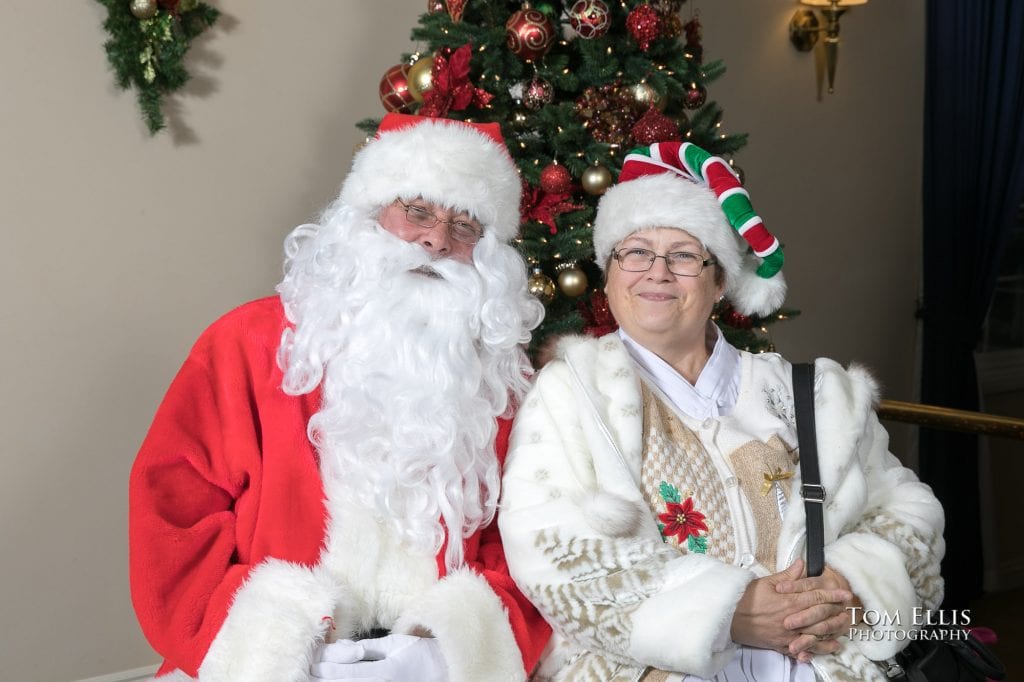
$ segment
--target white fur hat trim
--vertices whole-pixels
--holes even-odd
[[[509,242],[518,232],[520,214],[521,180],[508,151],[488,135],[461,121],[424,118],[414,124],[381,133],[356,154],[350,172],[342,186],[339,198],[342,202],[369,214],[399,198],[409,200],[419,197],[436,205],[467,211],[502,242]]]
[[[603,270],[615,246],[634,232],[661,227],[680,228],[698,239],[715,257],[726,276],[726,295],[741,314],[748,315],[766,315],[778,309],[784,301],[786,292],[785,280],[781,272],[768,279],[759,277],[755,272],[759,264],[755,256],[748,254],[748,244],[730,225],[713,191],[673,173],[662,173],[638,177],[611,187],[600,200],[593,231],[593,240],[597,262]]]

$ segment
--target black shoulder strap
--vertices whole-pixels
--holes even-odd
[[[805,504],[807,536],[807,576],[820,576],[824,568],[824,551],[823,506],[825,498],[825,491],[820,481],[817,447],[814,408],[814,363],[799,363],[792,366],[795,412],[800,455],[799,459],[802,479],[801,494]]]

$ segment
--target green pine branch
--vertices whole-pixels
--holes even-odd
[[[220,14],[218,10],[202,2],[180,2],[176,14],[160,8],[152,18],[144,19],[135,18],[130,9],[130,3],[124,0],[96,0],[107,8],[108,14],[103,26],[110,36],[103,46],[114,72],[117,85],[123,89],[135,88],[144,120],[151,136],[166,126],[161,106],[165,96],[178,90],[188,81],[189,75],[184,66],[184,58],[193,39],[214,24]]]

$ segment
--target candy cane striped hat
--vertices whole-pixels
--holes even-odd
[[[625,158],[618,183],[606,192],[599,203],[593,237],[597,261],[603,269],[616,245],[634,232],[660,227],[675,227],[686,231],[701,241],[716,258],[726,277],[726,294],[738,311],[746,315],[766,315],[778,309],[785,299],[786,285],[782,271],[783,251],[777,239],[768,231],[752,208],[748,194],[731,168],[725,161],[690,143],[664,142],[632,150]]]

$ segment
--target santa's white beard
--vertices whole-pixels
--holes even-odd
[[[411,549],[436,554],[444,539],[444,527],[453,531],[445,553],[448,567],[462,565],[462,537],[491,522],[496,506],[500,476],[494,452],[495,418],[509,413],[511,403],[525,392],[529,366],[521,347],[542,316],[542,308],[525,290],[525,270],[514,250],[487,237],[474,250],[474,266],[443,259],[434,262],[423,248],[400,240],[344,206],[329,210],[323,226],[297,227],[287,242],[286,278],[279,287],[288,317],[296,326],[283,335],[279,358],[285,371],[284,390],[302,394],[322,385],[322,407],[309,423],[309,436],[338,478],[332,486],[384,519]]]

